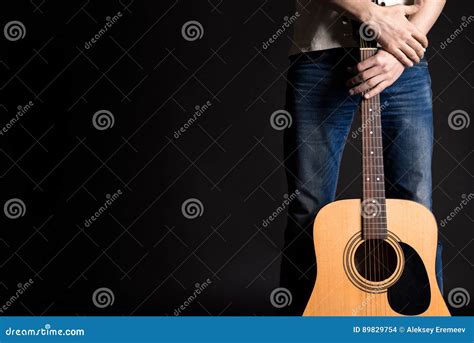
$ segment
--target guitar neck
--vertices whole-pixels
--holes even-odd
[[[377,95],[369,99],[363,98],[360,108],[362,127],[362,153],[363,163],[362,167],[363,183],[363,190],[362,213],[363,235],[364,239],[386,239],[387,233],[385,190],[382,137],[381,114],[383,107],[380,103],[380,96]],[[370,48],[362,47],[360,50],[361,60],[364,60],[376,54],[378,48]]]

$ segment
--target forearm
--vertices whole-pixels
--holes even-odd
[[[440,15],[444,6],[445,6],[446,0],[423,0],[420,10],[409,18],[410,22],[414,24],[422,33],[426,35],[430,30]]]
[[[338,12],[343,14],[352,19],[354,19],[360,22],[365,22],[369,20],[372,14],[374,7],[374,3],[370,0],[319,0],[320,2],[325,3],[331,7]]]

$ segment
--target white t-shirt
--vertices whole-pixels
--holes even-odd
[[[298,19],[294,22],[293,41],[289,54],[292,55],[297,53],[321,50],[342,47],[354,47],[359,46],[353,36],[353,29],[351,21],[325,4],[325,0],[296,0],[296,10],[299,14]],[[384,2],[386,6],[390,6],[398,4],[413,4],[414,0],[379,0],[380,3]],[[361,0],[346,0],[349,1],[363,1]]]

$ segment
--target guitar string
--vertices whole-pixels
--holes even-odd
[[[374,255],[374,249],[371,244],[376,242],[373,239],[376,232],[374,225],[374,221],[372,217],[372,212],[369,212],[370,217],[367,219],[370,223],[371,232],[370,233],[369,257],[371,262],[371,267],[373,270],[373,274],[369,281],[376,280],[376,275]],[[374,175],[373,166],[371,162],[371,156],[369,152],[371,145],[370,131],[367,140],[368,148],[365,153],[367,154],[367,161],[369,168],[369,175],[366,180],[369,190],[369,195],[367,203],[371,206],[370,202],[372,202],[374,194],[372,187],[372,183],[370,181],[370,177]],[[366,124],[369,129],[371,128],[371,124],[370,117],[368,117],[370,106],[370,100],[363,99],[366,106],[366,110],[364,113],[364,120]],[[377,314],[377,299],[375,296],[374,300],[375,314]],[[365,50],[364,55],[365,59],[367,59],[369,55],[369,50]]]
[[[382,110],[380,96],[378,94],[375,100],[378,106],[377,113],[377,125],[380,126],[378,130],[380,134],[378,140],[380,147],[379,154],[377,159],[379,159],[380,179],[380,183],[377,183],[378,187],[382,190],[382,194],[381,205],[383,212],[381,210],[382,220],[383,239],[381,240],[382,248],[382,257],[381,266],[383,273],[382,280],[386,280],[390,275],[390,269],[388,269],[388,261],[387,253],[388,245],[384,241],[386,238],[388,243],[388,231],[387,212],[386,201],[384,173],[384,162],[383,153],[384,155],[382,129],[383,131],[382,122]],[[387,315],[387,303],[385,300],[384,305],[384,314]]]
[[[371,229],[369,237],[369,259],[370,263],[369,264],[371,271],[371,275],[370,280],[373,280],[375,277],[375,270],[373,270],[374,265],[373,260],[373,251],[372,244],[373,240],[372,237],[374,230],[373,222],[370,217],[366,219],[369,221],[369,226]],[[366,205],[369,205],[370,199],[373,194],[371,184],[369,179],[372,174],[372,166],[370,162],[370,156],[368,152],[370,148],[370,141],[370,136],[366,137],[367,143],[367,148],[365,152],[366,154],[368,167],[369,171],[369,175],[366,180],[369,192],[367,201]],[[365,105],[364,117],[364,121],[368,124],[367,127],[370,127],[370,121],[367,120],[367,116],[369,105],[368,101],[364,99],[363,101]],[[374,300],[375,314],[377,313],[376,308],[377,310],[376,297]],[[368,50],[364,50],[364,58],[366,59]],[[374,314],[374,311],[371,312]]]
[[[374,266],[375,268],[374,254],[372,244],[374,242],[373,237],[375,227],[374,226],[374,222],[370,216],[368,220],[370,224],[371,232],[370,230],[369,247],[369,254],[371,273],[372,274],[370,280],[374,280],[376,272]],[[370,158],[369,150],[371,143],[369,134],[367,141],[368,148],[366,149],[368,168],[369,166],[369,175],[366,179],[369,190],[369,196],[367,204],[369,204],[370,200],[374,194],[372,190],[372,185],[369,178],[373,175],[372,164]],[[367,123],[370,128],[370,120],[368,120],[367,116],[369,112],[369,101],[363,100],[365,104],[365,117],[364,119]],[[375,296],[374,301],[374,305],[375,309],[372,314],[377,314],[377,299]],[[368,50],[366,50],[365,55],[367,55]],[[371,212],[368,213],[371,215]],[[367,58],[367,56],[364,57]]]
[[[364,272],[366,278],[368,274],[367,261],[367,231],[365,230],[367,226],[366,219],[362,215],[363,236],[362,238],[366,241],[364,245],[364,267],[365,269]],[[364,138],[366,134],[365,129],[362,132],[362,165],[363,171],[362,176],[365,177],[366,163],[364,156],[364,152],[366,148],[365,146],[366,142]],[[361,206],[361,214],[365,213],[363,208],[367,193],[366,188],[367,188],[364,179],[362,183],[363,185],[363,194]],[[366,315],[370,314],[370,303],[366,303],[365,309]],[[364,58],[364,50],[360,50],[360,55],[362,61]],[[360,37],[360,46],[364,48],[364,40]],[[362,101],[361,106],[361,114],[363,114],[364,101]],[[369,266],[370,268],[370,263]]]
[[[385,280],[389,275],[385,271],[387,270],[387,266],[385,266],[385,263],[388,263],[388,259],[384,259],[387,255],[387,250],[388,248],[383,240],[388,239],[388,229],[386,199],[385,189],[384,168],[383,148],[382,125],[382,110],[381,103],[380,94],[377,94],[374,100],[377,106],[376,115],[377,121],[376,125],[378,125],[376,139],[380,146],[377,152],[377,161],[380,162],[378,167],[380,172],[377,177],[380,177],[380,183],[375,184],[382,190],[382,195],[380,207],[380,215],[382,219],[382,228],[384,235],[382,235],[380,243],[382,244],[382,263],[383,276],[380,280]],[[387,303],[388,302],[384,301],[384,314],[387,315]]]
[[[374,221],[369,216],[368,220],[370,224],[371,231],[369,241],[369,254],[371,273],[372,274],[370,280],[375,280],[376,276],[375,263],[374,249],[371,243],[376,243],[372,237],[375,231]],[[369,175],[366,179],[369,191],[369,195],[368,202],[373,197],[374,193],[372,189],[372,184],[370,181],[370,177],[373,176],[373,166],[371,162],[369,150],[371,145],[370,135],[368,135],[367,140],[367,147],[366,151],[367,157],[367,161],[369,169]],[[368,101],[364,99],[365,107],[365,117],[364,119],[367,127],[371,127],[370,122],[370,118],[368,118],[369,111],[370,105],[370,100]],[[377,299],[375,296],[373,304],[375,308],[372,314],[377,314]],[[369,54],[369,50],[364,50],[365,59],[367,59]]]
[[[376,197],[377,186],[374,182],[374,177],[378,176],[376,159],[377,153],[374,139],[376,127],[376,119],[374,111],[375,109],[373,105],[374,103],[373,98],[369,98],[367,102],[369,110],[366,112],[367,120],[372,124],[368,125],[371,127],[372,133],[369,137],[369,143],[370,147],[369,152],[369,161],[371,173],[369,182],[371,189],[373,189],[371,196],[374,211],[373,216],[371,219],[374,235],[373,239],[374,245],[372,251],[371,250],[374,269],[374,275],[373,279],[376,285],[378,281],[380,272],[378,262],[378,248],[379,240],[378,242],[379,235],[377,226],[378,206],[378,201]],[[375,302],[376,314],[379,314],[378,307],[377,298],[375,295]],[[371,49],[367,54],[366,58],[373,56],[373,52]]]
[[[373,101],[376,107],[375,120],[377,128],[377,134],[374,138],[376,141],[376,148],[377,150],[376,161],[377,174],[380,178],[383,174],[383,146],[381,140],[382,140],[381,113],[380,97],[378,94]],[[382,191],[382,197],[380,200],[380,208],[381,224],[379,224],[379,228],[381,233],[381,238],[378,242],[377,254],[379,261],[378,260],[379,272],[379,282],[385,280],[383,272],[384,272],[384,266],[385,266],[383,249],[384,249],[383,235],[384,231],[382,226],[385,225],[383,218],[384,218],[384,214],[382,212],[385,208],[385,195]],[[378,189],[384,190],[384,185],[383,180],[380,181],[383,183],[375,183]],[[382,245],[382,253],[381,260],[379,255],[380,249],[380,245]],[[386,316],[386,302],[383,302],[384,308],[384,313]]]
[[[364,235],[364,239],[366,240],[365,245],[365,259],[368,260],[368,270],[365,271],[366,277],[368,276],[370,281],[371,276],[371,272],[370,249],[370,242],[368,238],[369,233],[365,230]],[[367,137],[363,139],[364,150],[363,148],[363,163],[366,173],[367,171],[367,160],[364,156],[367,150]],[[362,204],[366,207],[366,202],[368,198],[368,189],[367,191],[368,184],[364,181],[364,198]],[[364,229],[368,229],[369,223],[367,218],[363,217]],[[362,114],[364,114],[366,110],[366,104],[364,100],[362,100]],[[370,296],[369,298],[369,302],[367,306],[369,310],[369,315],[372,306],[370,302]],[[365,50],[362,50],[361,56],[363,61],[365,58]],[[361,38],[361,46],[365,47],[365,41]],[[367,255],[366,249],[369,244],[369,255]],[[363,208],[360,210],[365,211],[365,209]],[[368,134],[365,132],[365,137]],[[367,124],[365,129],[367,130]]]
[[[372,231],[368,232],[367,229],[371,228],[371,224],[366,215],[363,218],[364,227],[365,250],[365,259],[368,260],[368,268],[365,273],[369,280],[373,279],[372,278],[372,271],[371,248],[371,239],[370,235]],[[365,170],[364,176],[367,177],[367,173],[368,169],[370,175],[370,163],[364,154],[367,155],[368,147],[367,130],[369,126],[369,123],[365,123],[367,120],[366,116],[367,110],[367,102],[363,97],[361,106],[362,108],[362,123],[366,124],[365,127],[365,137],[363,137],[363,166]],[[367,202],[370,197],[370,185],[365,178],[364,181],[364,198],[362,202],[363,206],[367,206]],[[369,293],[367,308],[369,309],[369,315],[372,311],[372,304]],[[362,50],[361,57],[362,61],[366,59],[366,50]],[[365,40],[361,39],[361,45],[364,49],[366,47]],[[362,208],[363,213],[365,213],[366,208]],[[369,253],[367,256],[367,247],[368,246]]]
[[[381,216],[381,205],[377,196],[378,194],[378,185],[376,181],[379,175],[378,164],[378,156],[379,152],[377,142],[378,144],[378,115],[376,105],[375,97],[371,97],[368,101],[369,110],[367,114],[371,129],[372,134],[369,134],[370,150],[370,157],[369,162],[371,165],[371,171],[373,171],[369,182],[373,191],[371,195],[375,212],[372,221],[374,236],[374,246],[372,251],[374,264],[374,280],[376,284],[381,281],[380,258],[379,248],[380,244],[379,218],[377,217]],[[366,59],[376,54],[371,49],[367,54]],[[379,303],[375,300],[376,310],[377,310],[376,314],[379,315]],[[375,299],[378,299],[377,295]]]
[[[376,182],[379,175],[378,157],[379,153],[378,146],[378,129],[379,131],[378,122],[378,110],[375,96],[369,100],[370,107],[372,111],[368,114],[374,116],[370,118],[375,125],[372,129],[371,142],[372,148],[374,152],[373,156],[374,160],[370,162],[374,164],[375,178],[371,180],[375,190],[378,191],[379,184]],[[378,199],[374,195],[376,210],[374,218],[375,219],[374,225],[377,230],[376,239],[374,240],[375,244],[376,254],[374,252],[374,261],[377,255],[377,261],[375,261],[378,276],[375,278],[378,283],[381,279],[380,258],[380,233],[379,228],[377,228],[378,224],[377,216],[382,216],[381,209],[382,211],[382,207]],[[373,50],[369,55],[374,55]]]

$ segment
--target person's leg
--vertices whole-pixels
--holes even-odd
[[[424,60],[413,68],[408,68],[396,82],[381,94],[383,139],[386,182],[386,197],[412,200],[424,205],[431,210],[432,204],[432,184],[431,169],[433,145],[433,118],[431,82],[427,62]],[[438,243],[436,266],[437,279],[439,288],[443,291],[442,276],[441,251],[441,244]]]
[[[355,64],[353,58],[345,53],[344,49],[335,49],[322,52],[316,52],[291,58],[292,65],[288,73],[288,83],[286,101],[287,109],[293,120],[292,126],[285,131],[284,140],[284,153],[289,193],[299,192],[297,198],[290,204],[284,245],[282,255],[280,285],[292,293],[292,304],[282,310],[282,314],[291,315],[301,315],[314,285],[315,277],[315,260],[312,230],[312,225],[316,214],[321,207],[334,200],[341,157],[346,137],[349,131],[359,98],[349,97],[345,82],[350,76],[346,70],[346,66]]]

